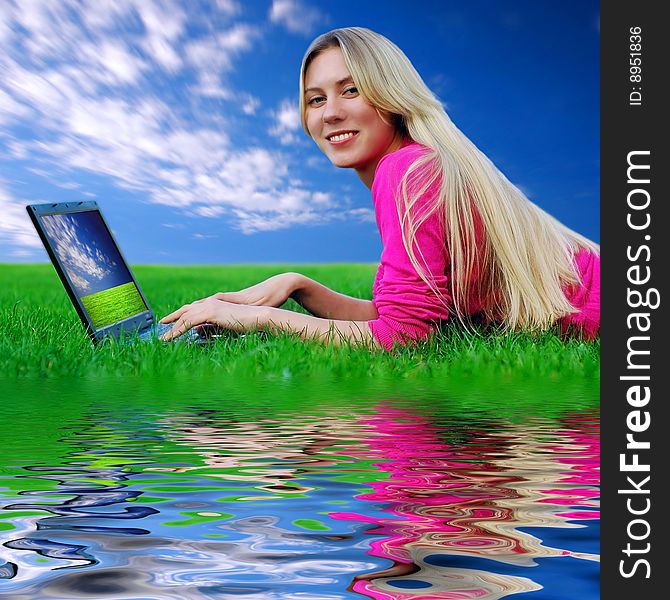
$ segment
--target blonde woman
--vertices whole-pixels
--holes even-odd
[[[209,324],[238,331],[260,329],[281,330],[334,343],[364,343],[389,349],[394,345],[427,338],[443,320],[455,318],[466,324],[473,321],[494,324],[506,330],[539,331],[558,323],[562,329],[592,338],[600,332],[600,262],[598,245],[569,229],[536,206],[497,169],[451,121],[438,99],[427,87],[402,51],[389,40],[366,28],[335,29],[313,41],[303,59],[300,78],[300,108],[304,129],[336,167],[353,168],[371,193],[383,247],[371,301],[347,297],[297,273],[283,273],[242,291],[219,293],[180,308],[161,321],[175,324],[165,339],[176,337],[191,327]],[[278,308],[291,297],[312,313],[305,315]]]

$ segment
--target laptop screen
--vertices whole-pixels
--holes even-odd
[[[98,210],[46,215],[41,217],[44,229],[58,258],[70,281],[75,292],[81,301],[94,327],[99,329],[144,312],[148,309],[123,259]]]

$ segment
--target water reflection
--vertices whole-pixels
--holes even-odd
[[[519,566],[536,566],[538,559],[559,556],[598,561],[596,554],[552,547],[528,532],[528,528],[547,527],[573,528],[584,526],[570,521],[577,519],[598,519],[598,513],[591,510],[564,511],[565,506],[590,509],[597,506],[596,471],[600,451],[593,420],[573,420],[573,426],[583,424],[585,429],[554,431],[555,423],[531,422],[515,425],[498,420],[469,431],[455,444],[444,441],[445,432],[429,420],[405,408],[383,405],[366,422],[381,435],[370,442],[389,462],[379,464],[379,468],[390,473],[388,481],[371,484],[375,491],[359,498],[389,502],[385,517],[373,519],[365,515],[341,512],[330,515],[340,519],[363,520],[376,525],[376,532],[385,534],[382,539],[372,543],[372,553],[395,560],[394,568],[360,577],[353,589],[376,598],[396,598],[399,589],[420,589],[422,593],[440,594],[446,598],[498,598],[509,594],[540,589],[540,585],[527,578],[464,568],[467,561],[459,561],[459,568],[451,568],[445,557],[464,556],[498,561]]]
[[[503,399],[413,390],[409,396],[349,391],[345,397],[276,388],[225,396],[215,388],[178,390],[155,387],[160,395],[133,397],[96,386],[95,395],[80,393],[54,406],[12,406],[12,430],[3,442],[0,578],[0,592],[15,598],[234,598],[382,598],[386,599],[457,598],[498,598],[531,591],[537,600],[569,579],[580,586],[579,598],[598,598],[598,492],[599,422],[594,399],[574,396],[548,407],[541,398],[535,410],[503,410]],[[41,430],[36,430],[34,415],[40,415]],[[33,436],[20,435],[32,428]]]

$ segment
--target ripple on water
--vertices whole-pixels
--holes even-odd
[[[80,416],[43,432],[50,444],[28,444],[12,455],[23,459],[2,467],[3,544],[0,548],[0,592],[17,599],[112,598],[250,598],[268,599],[385,598],[397,600],[427,598],[497,598],[559,585],[562,578],[584,583],[582,600],[596,600],[598,592],[588,585],[597,566],[599,428],[596,409],[589,414],[561,410],[552,415],[506,418],[506,412],[485,403],[471,410],[430,400],[367,399],[345,408],[341,403],[310,403],[294,410],[246,407],[207,402],[128,409],[125,403],[79,409]]]

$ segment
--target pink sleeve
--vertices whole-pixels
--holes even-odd
[[[428,337],[438,322],[448,318],[448,311],[444,303],[449,303],[447,292],[447,256],[444,231],[439,215],[431,215],[417,231],[415,249],[419,263],[423,264],[421,253],[426,261],[427,274],[444,297],[439,298],[421,278],[412,264],[404,247],[395,196],[403,175],[409,166],[419,155],[414,145],[387,156],[380,162],[375,175],[372,191],[377,221],[383,245],[381,263],[373,291],[373,301],[379,317],[368,323],[374,338],[386,349],[390,349],[394,342],[404,343]],[[419,212],[434,198],[438,188],[439,182],[428,190],[417,206]]]
[[[575,257],[575,263],[581,279],[579,285],[566,293],[569,301],[577,308],[578,312],[568,315],[561,320],[561,327],[564,334],[573,329],[581,332],[585,338],[594,338],[599,334],[600,328],[600,256],[587,250],[581,250]]]

